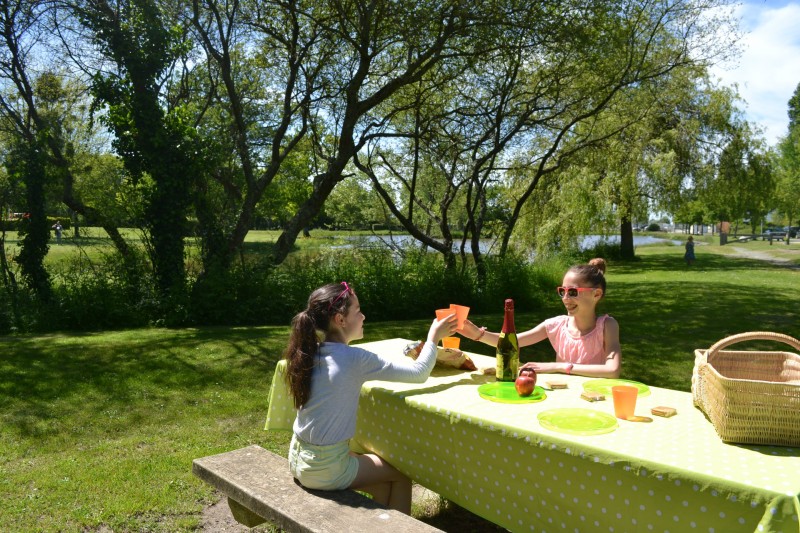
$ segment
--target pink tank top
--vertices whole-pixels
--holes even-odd
[[[544,320],[545,328],[550,342],[556,352],[557,362],[569,362],[577,364],[604,364],[606,360],[606,355],[604,347],[604,324],[608,316],[607,314],[597,318],[595,328],[586,335],[574,336],[569,332],[568,327],[569,315],[563,315]]]

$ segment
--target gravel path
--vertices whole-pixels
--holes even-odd
[[[781,257],[775,257],[766,252],[750,250],[740,247],[735,246],[731,248],[737,252],[731,256],[764,261],[777,265],[786,267],[795,270],[800,270],[800,266],[793,263],[790,259]]]

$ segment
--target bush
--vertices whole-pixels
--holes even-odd
[[[23,231],[24,233],[28,220],[27,219],[4,219],[0,221],[0,231],[17,231],[15,232]],[[71,226],[71,221],[67,218],[52,217],[48,216],[47,219],[47,226],[51,227],[58,221],[60,220],[63,230],[68,230]]]
[[[279,267],[269,268],[258,262],[240,264],[225,274],[190,280],[190,289],[185,297],[179,295],[166,302],[159,301],[151,272],[144,259],[126,263],[115,253],[100,261],[76,260],[52,269],[53,299],[47,304],[38,303],[22,288],[16,300],[18,311],[15,316],[7,290],[0,297],[0,333],[16,331],[90,330],[151,326],[287,324],[296,313],[303,309],[312,290],[326,283],[348,281],[356,289],[368,320],[400,320],[432,317],[434,309],[453,303],[468,305],[475,313],[500,313],[504,298],[514,298],[518,308],[528,311],[538,308],[560,282],[566,267],[562,258],[542,259],[532,263],[521,256],[486,257],[486,283],[479,285],[477,270],[471,260],[448,272],[440,255],[412,247],[399,254],[383,248],[338,250],[294,255]]]
[[[652,223],[647,226],[646,231],[661,231],[660,225],[656,223]]]
[[[582,262],[587,262],[593,258],[602,258],[607,261],[612,260],[622,260],[621,244],[617,242],[602,241],[592,247],[582,251],[581,256]]]

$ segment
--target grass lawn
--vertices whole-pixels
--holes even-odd
[[[151,329],[83,334],[0,337],[0,493],[3,497],[0,531],[94,531],[104,526],[114,531],[190,531],[199,524],[201,510],[215,499],[211,489],[191,475],[191,459],[255,443],[286,456],[289,434],[263,431],[270,380],[288,335],[288,326],[251,328]],[[736,256],[732,246],[720,247],[710,238],[698,238],[696,265],[686,267],[681,246],[651,246],[638,248],[639,262],[609,264],[607,297],[603,308],[620,322],[623,355],[623,377],[661,386],[689,391],[694,349],[705,348],[729,334],[755,330],[776,331],[800,338],[800,270]],[[365,341],[394,337],[423,338],[429,321],[370,323],[368,302],[362,302],[367,317]],[[517,330],[522,330],[563,311],[554,289],[545,309],[517,311]],[[735,246],[768,253],[778,252],[793,265],[800,265],[800,246],[758,242]],[[496,331],[502,322],[501,301],[506,295],[498,295],[498,314],[471,316],[472,321]],[[523,350],[522,360],[551,359],[552,349],[544,344]],[[423,519],[448,530],[459,518],[445,519],[441,516]],[[465,340],[462,348],[491,354],[491,348]]]
[[[49,242],[49,250],[45,260],[45,265],[52,266],[70,260],[76,261],[87,260],[99,260],[111,250],[110,242],[104,230],[98,227],[83,227],[79,229],[80,238],[74,239],[72,230],[64,232],[61,245],[57,245],[54,236]],[[310,232],[310,237],[301,236],[296,240],[293,253],[313,251],[347,243],[350,238],[374,234],[368,231],[335,231],[315,229]],[[250,230],[245,238],[249,255],[269,254],[281,233],[276,230]],[[5,233],[5,245],[7,254],[12,257],[19,252],[19,236],[14,230]],[[120,228],[120,232],[130,245],[143,247],[143,239],[140,231],[132,228]],[[197,238],[186,238],[187,262],[199,261]],[[380,231],[376,233],[387,235],[387,231]]]

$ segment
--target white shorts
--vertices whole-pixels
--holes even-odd
[[[288,455],[290,470],[293,476],[304,486],[310,489],[325,490],[342,490],[350,487],[358,472],[358,459],[350,454],[349,441],[344,441],[330,445],[319,446],[307,443],[298,438],[293,434]]]

